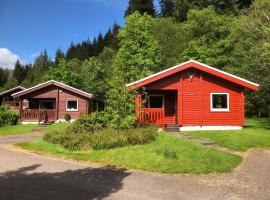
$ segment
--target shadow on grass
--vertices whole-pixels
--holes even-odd
[[[12,200],[18,199],[51,200],[78,200],[101,199],[108,196],[112,193],[119,191],[123,186],[123,181],[130,173],[123,169],[118,169],[106,167],[98,168],[89,168],[74,170],[69,170],[62,172],[56,172],[52,173],[44,172],[32,172],[42,165],[31,165],[31,166],[20,168],[16,170],[3,173],[0,174],[0,199]]]

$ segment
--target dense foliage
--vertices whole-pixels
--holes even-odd
[[[3,107],[0,107],[0,127],[6,126],[9,125],[15,125],[17,124],[19,119],[19,115],[17,111],[7,109]]]
[[[125,146],[130,144],[132,145],[149,143],[153,141],[156,138],[157,134],[157,130],[153,128],[149,127],[147,128],[134,128],[126,130],[112,129],[104,129],[95,133],[91,135],[89,141],[90,141],[90,145],[93,149],[97,150],[104,149],[108,149],[112,148]]]
[[[86,150],[93,149],[97,150],[102,149],[106,149],[124,146],[131,144],[134,145],[139,144],[143,144],[148,143],[154,140],[157,135],[157,129],[152,127],[145,128],[141,128],[129,126],[124,129],[119,127],[115,127],[115,124],[111,118],[113,116],[108,116],[108,113],[104,112],[99,113],[92,113],[90,116],[82,117],[72,124],[65,129],[59,130],[60,129],[55,130],[53,129],[45,134],[44,140],[48,142],[61,145],[65,148],[69,150]]]
[[[126,23],[121,27],[115,24],[104,35],[100,34],[92,40],[88,39],[77,44],[72,43],[66,53],[57,48],[54,61],[50,58],[45,50],[36,58],[33,64],[23,65],[17,62],[12,75],[8,70],[0,68],[0,90],[11,88],[19,84],[28,87],[49,79],[55,79],[63,82],[106,99],[106,111],[113,115],[116,123],[121,118],[129,124],[131,120],[134,108],[133,100],[135,96],[133,92],[126,90],[126,84],[150,74],[172,66],[192,58],[260,84],[260,92],[246,91],[246,104],[248,115],[263,116],[269,115],[270,95],[269,85],[270,81],[270,33],[269,29],[270,25],[270,0],[246,0],[215,0],[211,1],[199,0],[160,0],[160,9],[156,9],[152,0],[130,0],[126,12]]]

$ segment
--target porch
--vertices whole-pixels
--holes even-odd
[[[143,124],[149,124],[160,125],[163,127],[166,125],[172,125],[177,124],[177,91],[175,90],[158,91],[150,90],[146,91],[147,95],[138,95],[136,101],[136,109],[135,111],[137,115],[137,119],[138,123]]]
[[[34,99],[25,99],[21,100],[20,113],[20,120],[26,122],[39,122],[39,123],[43,121],[56,121],[57,119],[56,99],[50,98],[52,99],[38,99],[32,98]]]

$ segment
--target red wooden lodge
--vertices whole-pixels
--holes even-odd
[[[15,101],[16,100],[12,97],[12,93],[13,94],[24,90],[27,89],[21,86],[17,86],[17,87],[12,88],[8,90],[4,91],[1,93],[0,94],[0,105],[4,105],[9,106],[13,108],[17,108],[19,105],[19,103]]]
[[[139,123],[144,124],[156,124],[164,126],[175,126],[180,127],[180,130],[200,130],[239,129],[243,127],[245,122],[245,99],[244,92],[245,88],[258,91],[259,85],[250,81],[244,79],[196,61],[191,60],[134,82],[127,85],[130,89],[137,89],[136,107],[136,111]]]
[[[71,116],[71,120],[75,120],[81,115],[86,115],[91,112],[102,108],[103,102],[96,98],[91,94],[80,90],[57,81],[52,80],[47,82],[46,82],[16,93],[12,95],[19,103],[20,121],[23,123],[35,123],[43,121],[65,121],[64,117],[67,112]]]

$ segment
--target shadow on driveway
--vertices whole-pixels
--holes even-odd
[[[62,172],[51,173],[43,172],[32,172],[42,165],[31,165],[31,166],[20,168],[16,170],[3,173],[0,174],[0,199],[11,200],[15,199],[53,200],[78,200],[101,199],[108,196],[112,193],[119,191],[123,186],[123,179],[131,174],[124,169],[117,169],[108,167],[96,168],[89,168],[74,170],[69,170]]]

